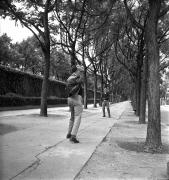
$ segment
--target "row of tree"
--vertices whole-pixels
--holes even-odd
[[[168,42],[169,25],[168,16],[169,7],[166,0],[145,0],[141,1],[133,0],[128,1],[124,0],[80,0],[26,0],[22,1],[18,0],[3,0],[0,8],[4,10],[1,12],[4,17],[9,16],[14,20],[19,21],[33,33],[39,44],[43,58],[43,73],[44,77],[41,96],[41,115],[47,116],[47,101],[48,81],[50,74],[50,65],[53,69],[52,58],[52,53],[55,54],[58,47],[61,48],[64,53],[69,55],[71,65],[78,64],[82,65],[84,69],[84,104],[87,109],[87,70],[93,74],[94,82],[94,106],[96,106],[96,93],[98,86],[98,77],[100,77],[100,88],[102,93],[104,84],[109,86],[115,97],[119,96],[130,96],[135,111],[139,118],[139,123],[145,123],[146,99],[148,96],[148,124],[146,142],[145,148],[149,151],[156,151],[160,150],[162,145],[161,138],[160,99],[160,71],[164,70],[168,65],[165,60],[169,55]]]
[[[6,35],[8,34],[3,34],[0,38],[0,45],[1,43],[0,52],[0,65],[16,69],[17,70],[33,74],[40,76],[43,76],[43,55],[39,46],[38,42],[34,36],[33,37],[29,37],[25,40],[19,43],[12,43],[12,40]],[[97,80],[98,78],[97,88],[100,92],[103,82],[107,79],[109,79],[110,83],[109,81],[111,91],[114,96],[113,101],[116,102],[120,100],[122,98],[127,98],[129,93],[121,93],[127,91],[125,90],[122,91],[124,85],[124,81],[126,81],[125,76],[125,74],[118,74],[119,73],[118,69],[123,70],[123,67],[119,64],[118,66],[117,61],[114,67],[111,63],[111,68],[110,69],[110,62],[108,65],[107,61],[103,61],[104,65],[101,70],[97,69]],[[69,56],[66,54],[61,50],[54,47],[51,52],[51,56],[50,63],[51,65],[49,74],[50,78],[50,79],[54,79],[63,81],[67,81],[66,80],[70,74],[70,69],[71,69]],[[94,81],[92,68],[91,68],[87,74],[87,86],[90,90],[94,88],[93,81]],[[114,76],[113,81],[110,81],[110,77],[108,78],[108,74],[105,74],[107,67],[109,68],[109,72],[112,71],[117,73],[118,75]],[[103,75],[104,73],[106,78],[103,79],[101,75],[98,75],[100,70]],[[116,81],[117,79],[118,81],[118,85],[115,85]],[[86,107],[87,109],[87,105],[86,103]],[[111,84],[114,83],[114,85]],[[96,102],[95,105],[96,107]]]
[[[6,35],[8,34],[3,34],[0,38],[0,42],[1,46],[0,49],[0,65],[1,65],[13,68],[20,70],[24,72],[28,72],[34,74],[43,76],[44,72],[43,67],[43,54],[40,47],[38,42],[34,36],[22,41],[23,42],[17,43],[12,43],[12,40]],[[69,75],[70,69],[70,62],[69,57],[68,57],[61,51],[56,50],[58,49],[52,49],[51,54],[51,62],[50,77],[56,79],[60,80],[65,81]]]

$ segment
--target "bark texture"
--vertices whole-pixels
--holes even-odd
[[[145,38],[148,61],[149,70],[148,89],[148,122],[147,133],[145,150],[149,152],[153,152],[158,151],[161,149],[162,142],[161,141],[161,131],[160,102],[160,98],[159,77],[159,50],[157,40],[157,29],[158,17],[161,4],[161,0],[149,0],[149,11],[148,18],[146,24]]]
[[[42,49],[44,56],[44,76],[42,85],[41,98],[41,106],[40,115],[43,116],[47,116],[47,102],[48,90],[49,78],[50,62],[50,35],[48,23],[48,7],[49,9],[50,0],[47,0],[45,6],[45,10],[43,18],[44,26],[44,33],[42,35],[42,39],[43,37],[44,41],[42,45]]]
[[[97,97],[97,75],[95,71],[94,73],[94,107],[97,107],[97,101],[96,103]]]
[[[147,87],[147,75],[148,63],[146,58],[143,63],[143,71],[142,76],[141,87],[141,91],[140,106],[140,110],[139,123],[142,124],[146,123],[146,103]]]

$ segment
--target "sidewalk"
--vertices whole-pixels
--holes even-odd
[[[91,106],[86,110],[83,113],[82,121],[78,135],[81,144],[72,144],[65,138],[67,131],[69,116],[68,108],[63,107],[59,108],[52,108],[48,109],[49,117],[40,117],[36,111],[32,111],[33,114],[27,113],[27,111],[21,115],[14,116],[0,115],[0,124],[16,127],[9,133],[5,133],[0,136],[0,163],[0,179],[3,180],[9,179],[32,180],[44,179],[45,180],[83,180],[109,180],[124,180],[143,180],[148,179],[157,180],[167,180],[167,163],[169,160],[169,129],[168,125],[162,124],[162,140],[164,147],[163,154],[151,154],[142,152],[142,146],[145,141],[146,135],[146,124],[138,124],[138,117],[135,116],[129,102],[123,102],[111,105],[111,118],[102,118],[101,107],[95,108]]]
[[[162,124],[161,131],[162,141],[163,145],[163,149],[161,154],[155,154],[145,153],[143,150],[144,143],[146,138],[147,128],[147,124],[138,124],[138,117],[135,116],[129,103],[127,107],[118,121],[116,121],[111,130],[102,143],[98,146],[96,150],[92,156],[75,179],[78,180],[97,180],[158,180],[169,180],[169,173],[167,177],[167,162],[169,162],[169,119]],[[165,115],[169,114],[162,114]]]
[[[48,111],[49,117],[39,117],[39,110],[28,110],[19,112],[14,110],[12,114],[0,113],[0,125],[5,128],[10,130],[1,134],[0,139],[0,178],[1,180],[12,179],[26,179],[30,180],[43,179],[45,180],[52,179],[60,180],[65,179],[73,179],[92,155],[96,148],[107,134],[115,122],[120,116],[128,104],[127,102],[115,104],[111,105],[112,118],[102,118],[101,107],[95,108],[91,107],[83,112],[82,122],[79,130],[78,137],[81,143],[79,144],[72,144],[65,138],[67,131],[70,112],[68,112],[68,107],[54,108],[50,108]]]

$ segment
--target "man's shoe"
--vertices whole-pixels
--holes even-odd
[[[67,134],[66,138],[68,139],[71,138],[71,134]]]
[[[105,117],[105,115],[101,116],[104,117]]]
[[[75,138],[77,137],[71,136],[70,141],[74,143],[79,143],[79,141]]]

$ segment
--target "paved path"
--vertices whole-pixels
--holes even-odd
[[[162,106],[161,107],[161,122],[165,124],[168,124],[169,126],[169,105],[164,105]]]
[[[79,144],[72,144],[65,138],[67,131],[69,116],[68,107],[54,108],[49,108],[48,111],[49,117],[40,117],[37,109],[4,112],[0,112],[0,126],[7,129],[0,136],[0,180],[13,179],[26,179],[31,180],[46,179],[44,180],[53,179],[57,180],[68,179],[73,179],[78,173],[91,156],[94,151],[110,130],[113,125],[124,111],[129,102],[123,102],[121,103],[113,104],[111,107],[112,118],[102,118],[101,107],[95,108],[91,106],[83,112],[82,122],[79,130],[78,137],[81,143]]]
[[[144,152],[144,144],[146,139],[147,129],[147,124],[139,124],[139,119],[134,113],[129,103],[127,107],[122,114],[119,119],[113,126],[110,132],[103,141],[97,148],[90,159],[83,168],[75,179],[76,180],[169,180],[169,173],[167,174],[167,164],[169,161],[169,126],[166,124],[169,124],[169,120],[165,122],[163,118],[166,115],[165,108],[162,111],[162,119],[163,123],[161,127],[161,135],[163,146],[162,153],[148,153]]]
[[[0,112],[0,180],[15,179],[20,179],[35,180],[42,179],[46,180],[50,179],[59,180],[70,180],[74,179],[91,157],[96,149],[110,130],[114,123],[121,122],[119,121],[123,116],[123,119],[127,118],[128,109],[130,105],[128,101],[111,105],[111,112],[112,118],[102,118],[101,107],[95,108],[91,106],[83,112],[82,122],[79,130],[78,137],[81,143],[79,144],[72,144],[65,138],[67,131],[68,123],[70,114],[67,107],[48,108],[49,117],[39,117],[39,109]],[[162,122],[168,126],[164,129],[168,131],[169,115],[169,106],[161,106],[162,118]],[[138,121],[137,116],[133,116],[134,120]]]

